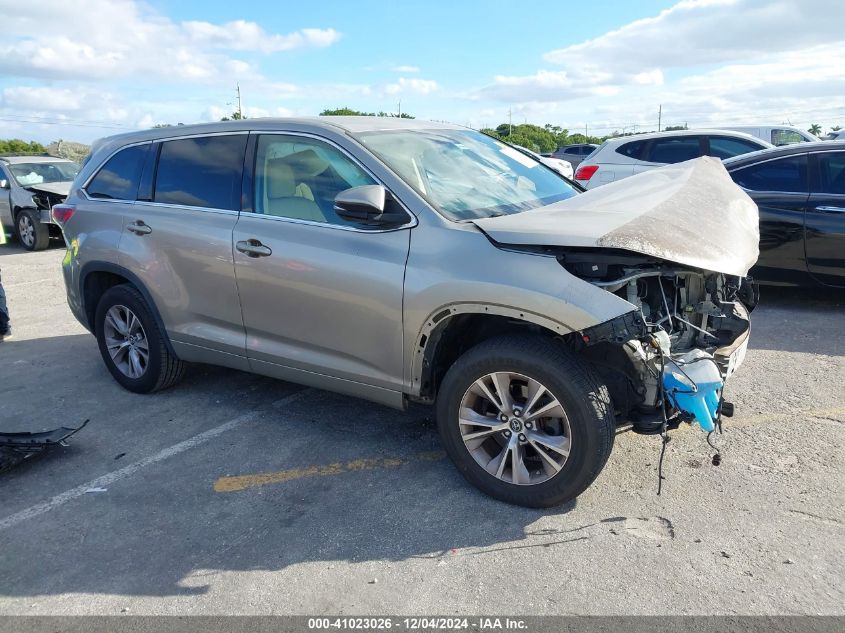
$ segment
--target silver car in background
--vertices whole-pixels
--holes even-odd
[[[598,476],[610,453],[618,420],[632,419],[649,430],[683,418],[710,429],[719,414],[712,402],[742,359],[748,339],[748,306],[754,303],[745,275],[757,256],[757,208],[731,181],[719,162],[708,158],[629,180],[631,190],[585,193],[514,148],[470,129],[415,120],[363,117],[313,119],[262,119],[144,131],[105,139],[95,145],[66,202],[52,209],[69,247],[63,266],[69,304],[77,319],[96,336],[102,358],[114,378],[127,389],[144,394],[174,385],[190,361],[216,364],[356,396],[401,409],[411,401],[434,404],[443,445],[462,475],[485,492],[507,502],[542,508],[577,497]],[[669,391],[666,385],[689,379],[700,382]],[[709,211],[704,225],[698,199]]]
[[[0,156],[0,229],[15,236],[26,250],[41,250],[47,248],[50,239],[52,219],[50,211],[52,206],[64,201],[73,180],[79,170],[79,165],[70,161],[50,156]],[[57,227],[52,227],[55,237],[60,236]]]

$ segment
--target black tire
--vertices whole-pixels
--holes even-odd
[[[447,453],[462,475],[473,485],[496,499],[521,506],[541,508],[555,506],[575,498],[591,484],[602,470],[611,452],[615,435],[615,420],[608,390],[594,371],[561,344],[540,336],[528,335],[507,335],[482,342],[462,355],[448,371],[439,389],[436,403],[438,428]],[[518,373],[537,380],[545,386],[562,405],[569,421],[572,439],[572,450],[559,472],[545,481],[531,485],[519,485],[505,481],[486,471],[472,456],[462,440],[458,422],[459,409],[463,396],[476,380],[488,374],[503,371]]]
[[[95,333],[102,358],[108,369],[116,381],[128,390],[137,393],[150,393],[171,387],[183,377],[186,364],[171,353],[165,342],[165,337],[146,302],[137,289],[128,284],[113,286],[105,292],[98,303],[95,314]],[[106,314],[113,306],[124,306],[133,312],[141,323],[148,345],[149,355],[144,373],[139,378],[132,378],[121,371],[109,353],[106,344],[106,338],[104,333]]]
[[[38,251],[46,249],[49,244],[49,230],[48,226],[40,222],[40,214],[37,210],[27,209],[23,209],[16,214],[15,223],[15,231],[17,239],[23,248],[30,251]]]

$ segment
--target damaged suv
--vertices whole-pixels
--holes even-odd
[[[364,398],[401,409],[411,400],[434,404],[443,445],[459,470],[470,482],[499,500],[543,508],[574,498],[592,483],[610,455],[617,423],[630,420],[647,432],[686,420],[711,431],[722,413],[722,384],[743,360],[749,333],[748,311],[756,297],[746,273],[758,256],[757,209],[716,160],[708,157],[649,172],[584,194],[543,164],[490,137],[460,127],[406,119],[329,117],[317,119],[267,119],[152,130],[109,138],[95,145],[66,202],[52,209],[69,246],[63,265],[69,304],[77,319],[96,336],[102,357],[114,379],[131,391],[146,393],[169,387],[182,376],[186,362],[213,363]]]
[[[26,250],[42,250],[48,247],[51,231],[59,238],[60,230],[52,224],[51,207],[65,200],[72,181],[79,171],[79,166],[74,162],[50,156],[1,156],[0,161],[0,229],[14,234]]]

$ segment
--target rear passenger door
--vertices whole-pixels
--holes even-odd
[[[232,235],[239,214],[244,155],[248,137],[247,133],[224,133],[163,140],[152,145],[146,161],[136,203],[126,210],[120,246],[120,264],[136,274],[149,292],[159,311],[178,355],[189,360],[205,360],[246,369],[245,338],[234,274]]]
[[[816,280],[826,285],[845,286],[845,151],[810,153],[811,167],[811,192],[805,219],[806,256],[809,271]]]
[[[255,148],[247,164],[254,165],[255,178],[244,178],[253,185],[251,195],[244,191],[244,208],[234,232],[236,274],[247,337],[247,353],[253,371],[396,404],[397,392],[402,389],[403,363],[402,297],[405,265],[409,251],[411,214],[405,227],[389,230],[356,225],[339,218],[334,211],[334,199],[340,191],[357,186],[377,184],[375,177],[341,148],[314,136],[267,133],[253,136]]]

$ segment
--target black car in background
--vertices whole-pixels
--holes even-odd
[[[550,155],[551,157],[568,161],[574,167],[576,167],[599,146],[598,145],[585,143],[559,147],[555,152]]]
[[[845,287],[845,142],[827,142],[794,144],[747,154],[725,160],[724,164],[735,182],[749,194],[760,208],[760,256],[751,274],[762,283],[790,285],[819,285]]]

